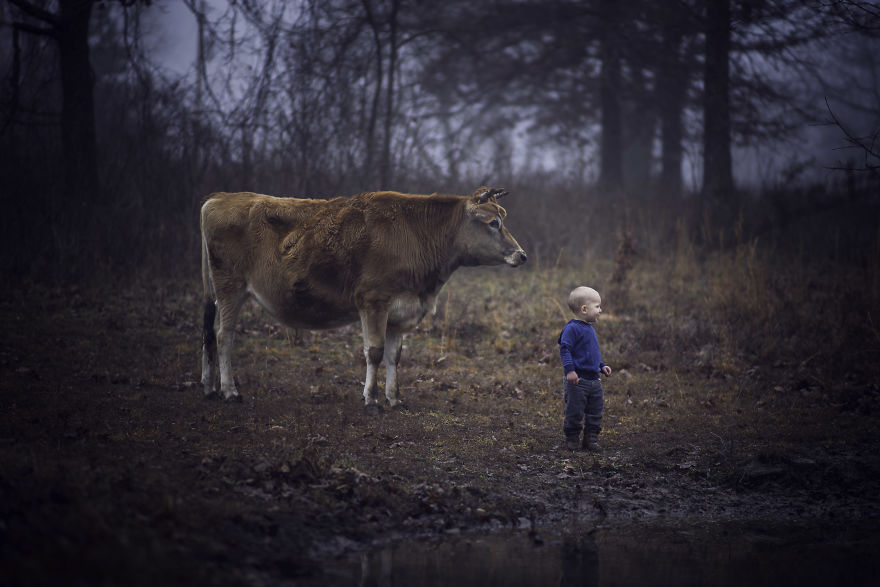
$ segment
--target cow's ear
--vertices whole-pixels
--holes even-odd
[[[491,199],[497,199],[507,194],[506,190],[502,188],[494,188],[486,186],[482,186],[475,190],[472,197],[476,203],[481,204],[488,202]]]
[[[480,221],[487,224],[497,217],[499,214],[497,206],[468,205],[468,211],[471,216]]]

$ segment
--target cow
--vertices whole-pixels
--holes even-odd
[[[413,329],[433,306],[440,289],[458,267],[507,264],[516,268],[526,262],[526,254],[504,225],[506,212],[497,202],[507,191],[483,186],[469,196],[435,194],[426,196],[380,191],[324,200],[275,197],[253,193],[213,193],[204,200],[200,213],[204,297],[202,367],[201,380],[206,398],[242,401],[232,374],[231,359],[234,327],[244,302],[251,297],[280,322],[292,328],[327,329],[361,321],[366,369],[363,396],[366,407],[378,408],[377,370],[384,357],[386,369],[385,396],[390,407],[403,407],[398,388],[397,372],[403,334]],[[219,393],[215,392],[215,363],[219,363]]]

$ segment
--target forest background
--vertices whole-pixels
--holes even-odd
[[[880,516],[880,459],[876,431],[880,400],[880,3],[860,0],[444,0],[182,0],[178,1],[0,0],[0,273],[0,567],[11,582],[111,584],[280,584],[335,564],[326,557],[407,537],[501,528],[551,528],[578,518],[586,523],[755,521],[762,527],[797,522],[795,532],[850,549],[824,527],[864,530],[863,558],[809,557],[857,575],[837,579],[838,584],[871,584]],[[506,225],[530,256],[524,267],[462,269],[443,287],[438,306],[405,341],[400,384],[409,409],[366,414],[362,403],[363,351],[358,327],[312,332],[285,330],[255,304],[244,307],[234,358],[243,404],[206,403],[199,380],[202,336],[198,209],[209,192],[241,190],[323,198],[380,189],[467,194],[483,184],[508,188]],[[596,329],[614,376],[606,381],[601,455],[564,451],[556,336],[567,319],[566,292],[584,283],[602,292],[604,314]]]
[[[561,261],[586,249],[610,256],[623,244],[648,257],[670,253],[683,237],[716,249],[759,237],[762,245],[876,266],[877,130],[880,126],[880,6],[857,0],[678,0],[670,2],[556,1],[421,2],[404,0],[111,2],[10,0],[0,5],[0,169],[4,274],[53,282],[194,271],[198,261],[197,208],[211,191],[253,191],[277,195],[331,197],[378,189],[420,193],[468,193],[484,182],[508,188],[511,227],[537,265]],[[192,38],[174,38],[181,21],[191,22]]]

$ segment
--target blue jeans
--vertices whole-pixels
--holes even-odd
[[[597,380],[588,380],[581,378],[576,386],[564,381],[564,395],[565,403],[563,431],[567,439],[573,440],[579,438],[585,419],[587,432],[593,432],[597,434],[601,431],[601,423],[604,405],[604,394],[601,382]]]

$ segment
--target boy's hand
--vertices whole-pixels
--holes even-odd
[[[571,371],[567,373],[566,374],[566,380],[569,384],[573,385],[577,385],[579,381],[579,378],[576,372],[577,371]]]
[[[606,365],[602,368],[602,372],[607,376],[605,377],[610,377],[612,373],[612,370],[610,366]]]

